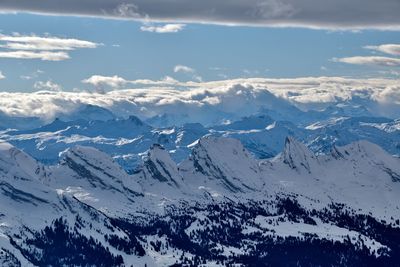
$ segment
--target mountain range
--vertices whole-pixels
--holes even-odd
[[[330,153],[318,156],[292,137],[285,138],[283,151],[271,159],[258,160],[235,138],[206,136],[191,145],[191,154],[178,165],[174,162],[165,148],[159,144],[152,145],[144,155],[140,165],[133,174],[128,174],[107,154],[91,147],[75,146],[61,153],[57,165],[44,165],[5,141],[0,144],[1,213],[0,218],[0,261],[3,266],[58,266],[62,265],[101,266],[166,266],[243,264],[253,266],[269,264],[291,265],[295,264],[363,266],[381,264],[396,266],[400,249],[398,242],[400,210],[398,198],[400,191],[400,160],[392,156],[376,145],[366,141],[359,141],[343,147],[334,146]],[[318,256],[309,258],[311,251]]]
[[[339,266],[397,266],[400,259],[400,207],[399,203],[400,185],[400,120],[374,116],[362,106],[346,102],[318,111],[304,111],[283,103],[260,109],[257,113],[234,120],[227,119],[208,125],[166,114],[143,120],[135,116],[119,117],[104,108],[88,105],[73,113],[63,115],[48,124],[37,118],[14,117],[3,114],[4,119],[0,137],[0,266]]]
[[[315,111],[303,112],[294,107],[287,107],[282,111],[291,110],[285,117],[274,112],[264,109],[253,115],[247,116],[235,121],[226,121],[222,124],[207,126],[195,122],[185,123],[175,126],[157,127],[132,115],[126,118],[119,118],[102,108],[93,106],[82,108],[85,112],[77,116],[73,114],[56,119],[50,123],[28,129],[9,129],[0,131],[0,139],[4,140],[25,151],[41,162],[52,165],[58,161],[59,154],[74,145],[92,146],[105,152],[111,156],[129,172],[133,172],[141,163],[141,156],[153,143],[161,144],[167,149],[176,163],[183,161],[190,153],[190,145],[203,136],[229,137],[239,139],[242,143],[256,158],[263,159],[275,157],[283,148],[285,136],[291,136],[305,144],[315,153],[328,153],[334,145],[342,146],[361,140],[367,140],[380,146],[392,155],[400,156],[400,120],[370,116],[367,111],[359,106],[342,103],[319,112]],[[92,114],[87,119],[83,119],[87,114]],[[288,114],[294,114],[291,118]]]

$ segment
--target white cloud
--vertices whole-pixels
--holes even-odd
[[[38,59],[46,61],[62,61],[70,58],[69,54],[65,51],[87,48],[97,48],[100,44],[95,43],[83,40],[75,39],[53,37],[49,36],[41,37],[33,35],[29,36],[25,36],[17,33],[13,35],[6,35],[0,34],[0,48],[4,48],[0,53],[0,58],[29,59]]]
[[[99,44],[83,40],[63,38],[53,37],[48,36],[48,37],[31,36],[13,35],[14,36],[0,34],[0,42],[4,42],[4,44],[0,44],[0,47],[9,49],[14,50],[21,50],[25,51],[30,50],[40,50],[44,51],[61,50],[72,50],[86,48],[96,48]]]
[[[42,51],[38,52],[28,51],[0,51],[0,58],[22,59],[39,59],[45,61],[60,61],[65,60],[70,58],[68,54],[64,52],[58,52]]]
[[[132,80],[128,80],[123,78],[116,75],[114,76],[110,76],[94,75],[90,77],[81,81],[81,82],[86,84],[90,84],[96,87],[102,91],[106,91],[108,89],[123,89],[130,85],[149,87],[156,86],[170,86],[168,87],[181,86],[185,87],[192,86],[197,86],[198,82],[202,79],[200,76],[193,75],[193,79],[196,81],[186,82],[181,82],[169,76],[166,76],[159,80],[142,79]]]
[[[177,65],[174,67],[174,71],[175,73],[180,72],[189,73],[193,73],[196,71],[192,68],[184,65]]]
[[[6,78],[2,72],[1,70],[0,72],[0,80],[1,80]]]
[[[174,68],[174,72],[177,73],[183,73],[187,75],[191,78],[191,80],[198,82],[202,82],[203,80],[201,76],[197,74],[196,70],[190,67],[183,65],[176,65]]]
[[[95,86],[109,86],[113,88],[116,88],[122,86],[127,83],[128,83],[128,81],[116,75],[110,77],[108,76],[94,75],[86,79],[81,82],[88,84],[91,84]]]
[[[157,26],[149,24],[146,24],[140,27],[141,31],[151,32],[160,33],[175,33],[180,31],[184,29],[185,25],[186,24],[169,24],[161,25]]]
[[[387,104],[398,105],[400,105],[400,86],[396,85],[398,86],[393,85],[395,86],[390,86],[386,88],[382,91],[376,94],[375,97],[379,99],[381,101]]]
[[[51,120],[59,113],[73,109],[83,104],[90,104],[102,106],[111,110],[120,116],[126,116],[132,114],[145,118],[164,113],[179,115],[184,111],[190,119],[207,124],[218,117],[228,114],[233,118],[237,118],[257,112],[261,108],[272,104],[279,105],[287,101],[305,109],[319,108],[340,101],[355,99],[363,99],[364,103],[379,115],[400,117],[400,90],[398,84],[398,79],[353,79],[337,77],[310,77],[290,79],[267,79],[259,78],[230,80],[198,83],[194,82],[179,82],[170,77],[159,81],[143,80],[128,81],[130,85],[141,86],[140,88],[110,91],[102,94],[86,92],[52,92],[14,93],[0,92],[0,110],[9,114],[24,116],[39,116]]]
[[[377,51],[388,54],[398,56],[400,56],[400,45],[398,44],[382,44],[384,45],[374,46],[365,46],[364,48]]]
[[[58,92],[62,91],[62,86],[53,82],[50,80],[49,80],[45,82],[43,81],[38,81],[34,83],[34,88],[40,90],[47,90],[51,91]]]
[[[398,58],[385,57],[377,56],[353,56],[355,57],[334,58],[333,60],[334,62],[338,62],[350,64],[363,65],[367,65],[386,66],[392,67],[395,66],[400,66],[400,59]]]

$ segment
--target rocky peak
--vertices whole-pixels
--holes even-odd
[[[308,171],[306,172],[311,173],[311,168],[312,164],[318,160],[314,153],[308,149],[305,145],[295,139],[291,137],[287,137],[285,141],[284,149],[281,156],[283,158],[283,162],[289,166],[293,169],[300,172],[303,170]]]
[[[140,192],[141,190],[139,185],[108,155],[92,147],[76,146],[64,152],[59,167],[59,173],[63,173],[68,172],[68,169],[74,173],[74,177],[87,180],[93,187],[98,187],[104,189],[109,189],[121,192],[128,188],[130,190],[134,192]]]
[[[193,148],[191,158],[182,164],[183,169],[191,169],[195,172],[202,174],[206,179],[217,180],[218,184],[222,184],[227,190],[234,192],[238,192],[250,190],[255,190],[259,184],[259,168],[258,163],[243,146],[240,141],[235,139],[208,136],[201,138]]]
[[[159,182],[168,184],[170,186],[178,188],[181,187],[183,181],[179,172],[176,164],[171,158],[167,150],[164,149],[161,145],[157,144],[153,144],[146,155],[143,160],[143,171],[144,178],[152,184]]]

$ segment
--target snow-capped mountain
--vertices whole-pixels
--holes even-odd
[[[210,136],[200,139],[193,148],[190,158],[179,165],[188,183],[196,188],[210,189],[214,191],[218,188],[221,188],[221,193],[226,192],[238,193],[239,192],[253,192],[260,188],[262,181],[260,177],[260,173],[258,163],[242,145],[239,140],[228,138],[217,138]]]
[[[285,138],[283,151],[270,160],[256,160],[237,139],[207,136],[190,145],[192,155],[178,165],[171,159],[167,150],[158,144],[149,147],[135,173],[129,175],[107,154],[90,147],[78,146],[70,148],[61,154],[58,165],[42,165],[26,153],[5,142],[0,143],[1,210],[0,215],[0,261],[3,266],[57,265],[150,266],[169,266],[174,264],[213,265],[237,264],[258,265],[274,262],[278,264],[285,252],[288,266],[297,262],[301,265],[311,261],[312,265],[376,265],[397,266],[400,249],[397,238],[400,233],[400,164],[400,160],[390,155],[378,146],[366,141],[356,142],[343,147],[334,146],[330,154],[316,155],[303,144],[291,137]],[[311,250],[318,255],[310,260]]]
[[[100,212],[95,211],[89,206],[79,201],[70,192],[63,192],[58,189],[47,186],[45,182],[49,180],[47,167],[41,165],[32,158],[9,144],[2,142],[0,146],[0,159],[1,163],[0,176],[0,208],[0,262],[2,266],[39,266],[58,265],[62,263],[70,264],[82,258],[91,257],[92,264],[96,264],[96,259],[90,253],[97,253],[104,256],[104,261],[109,264],[115,264],[122,261],[111,254],[112,247],[103,242],[105,235],[125,236],[125,234],[117,228],[113,228],[110,220]],[[86,256],[77,256],[78,251],[87,251]],[[53,239],[56,236],[63,239],[64,244],[54,243],[61,241]],[[74,260],[70,259],[73,254],[77,255]],[[102,235],[103,239],[97,239]]]
[[[185,193],[186,186],[176,164],[172,159],[167,151],[159,144],[153,144],[144,158],[141,170],[137,173],[137,177],[145,191],[164,197],[174,197],[177,191]],[[170,194],[172,190],[172,194]]]
[[[23,127],[4,127],[0,135],[0,180],[0,266],[57,266],[61,265],[102,266],[185,266],[241,264],[249,266],[279,265],[283,256],[287,265],[310,265],[396,266],[400,252],[397,238],[400,234],[400,161],[398,157],[400,149],[399,121],[372,116],[367,109],[353,103],[341,103],[319,111],[303,111],[278,100],[256,113],[233,121],[229,114],[219,114],[218,123],[206,127],[190,118],[159,116],[145,122],[135,116],[117,118],[105,109],[89,105],[47,124],[40,123]],[[22,123],[17,119],[13,126]]]

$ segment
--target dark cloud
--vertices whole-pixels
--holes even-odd
[[[0,0],[0,11],[16,11],[44,13],[110,17],[165,21],[193,22],[227,24],[273,26],[285,26],[308,27],[335,29],[344,29],[351,28],[355,29],[372,28],[400,28],[400,0],[394,0],[269,0],[133,0],[42,0],[38,1],[28,0]]]

